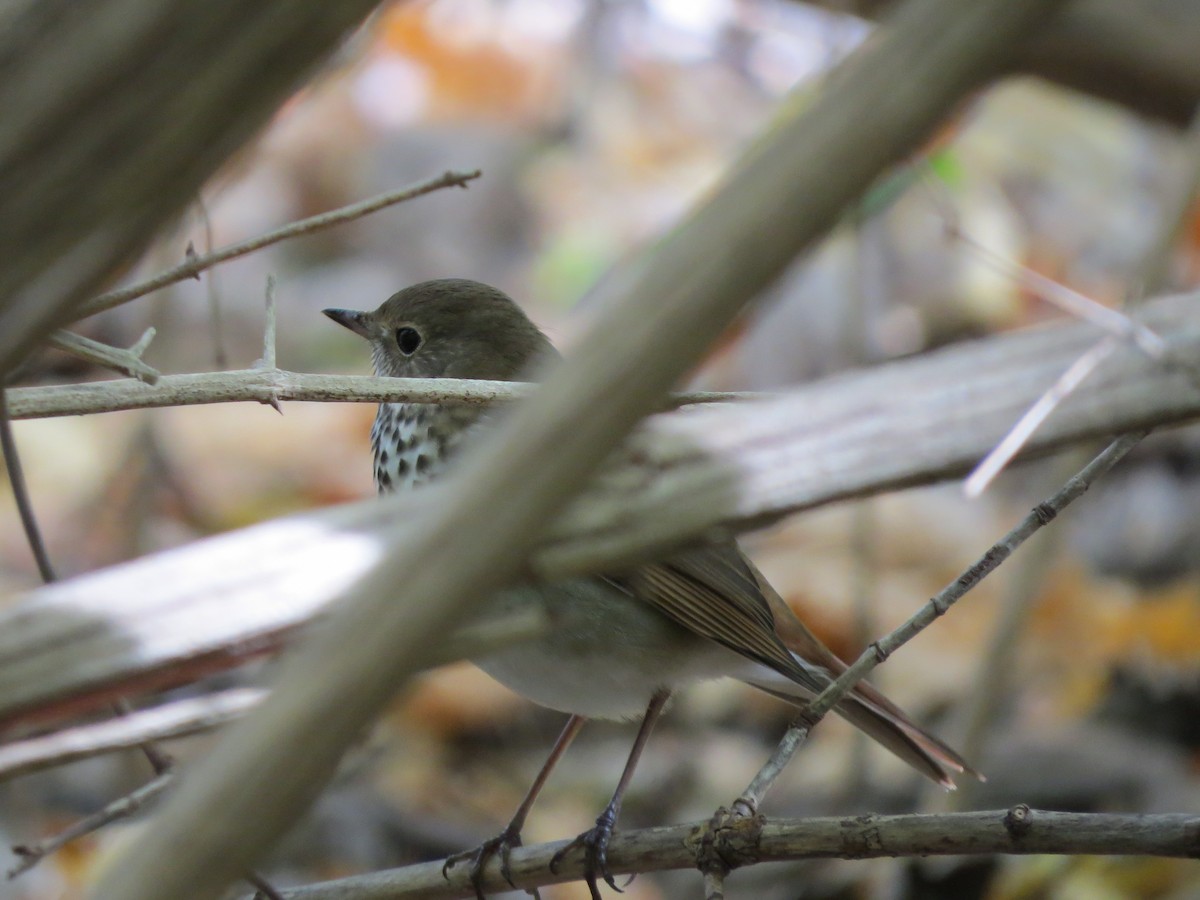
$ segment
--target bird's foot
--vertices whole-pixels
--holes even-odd
[[[620,893],[624,890],[617,885],[608,867],[607,849],[614,830],[616,816],[616,812],[610,805],[597,819],[594,827],[578,836],[554,855],[549,865],[551,871],[557,873],[559,867],[565,857],[577,849],[584,850],[584,873],[592,900],[602,900],[597,884],[597,876],[601,877],[612,889]]]
[[[500,873],[508,884],[514,888],[518,887],[513,881],[510,856],[513,849],[522,846],[520,830],[514,823],[510,823],[501,833],[483,843],[477,848],[452,855],[447,858],[442,867],[443,877],[448,878],[450,869],[461,863],[470,861],[471,865],[469,877],[478,900],[486,900],[482,888],[483,873],[486,866],[493,857],[499,857]],[[530,892],[535,900],[540,896],[535,888]]]

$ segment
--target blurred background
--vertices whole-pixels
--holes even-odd
[[[486,280],[514,295],[562,347],[569,348],[596,285],[661,235],[711,186],[792,89],[815,97],[825,73],[870,33],[872,25],[837,10],[781,0],[432,0],[385,7],[223,172],[127,277],[132,281],[180,262],[189,243],[199,252],[458,167],[485,172],[467,191],[443,191],[323,233],[281,244],[81,324],[87,335],[127,347],[151,323],[159,330],[146,360],[167,373],[250,367],[261,354],[265,279],[277,278],[279,366],[297,371],[367,373],[367,348],[318,313],[325,306],[372,308],[405,284],[446,275]],[[943,796],[836,720],[826,722],[779,782],[764,812],[778,816],[1030,805],[1062,810],[1193,811],[1200,740],[1200,614],[1195,570],[1200,564],[1200,435],[1181,430],[1156,436],[947,617],[877,671],[876,683],[986,771],[990,781]],[[797,262],[718,344],[692,383],[712,390],[773,389],[1062,315],[983,261],[948,225],[997,253],[1114,306],[1140,294],[1138,270],[1188,167],[1179,131],[1032,80],[1014,80],[972,100],[915,161],[884,179],[817,252]],[[375,411],[371,405],[287,403],[282,414],[252,403],[21,422],[15,426],[36,509],[60,575],[77,573],[289,512],[372,494],[367,434]],[[489,838],[508,820],[562,725],[562,716],[532,707],[466,664],[431,673],[395,705],[331,790],[265,869],[277,887],[441,857]],[[745,538],[745,547],[804,620],[847,659],[942,587],[1087,458],[1075,455],[1011,470],[979,500],[967,501],[956,483],[822,509]],[[1180,898],[1200,896],[1200,868],[1182,861],[1048,858],[804,863],[754,867],[730,876],[729,896],[773,898]],[[720,681],[679,696],[652,739],[627,799],[620,828],[702,819],[743,789],[789,721],[785,705]],[[0,787],[0,845],[36,841],[147,779],[145,760],[131,753],[78,764]],[[636,728],[629,723],[591,723],[559,767],[527,825],[526,843],[565,838],[589,827],[613,789]],[[75,843],[14,883],[0,883],[0,898],[71,898],[135,823]],[[8,596],[38,581],[5,483],[0,529],[0,590]],[[27,363],[20,384],[51,384],[110,377],[50,351]],[[696,895],[700,878],[691,872],[639,877],[625,891],[634,900]],[[1194,287],[1200,267],[1200,218],[1191,219],[1171,259],[1171,287]],[[212,744],[204,736],[170,746],[184,760]],[[587,896],[578,884],[542,891],[553,899]]]

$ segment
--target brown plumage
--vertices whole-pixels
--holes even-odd
[[[548,608],[555,626],[551,635],[477,661],[486,671],[535,702],[582,717],[630,717],[650,706],[640,742],[670,691],[705,678],[734,677],[792,703],[804,703],[847,667],[803,625],[732,540],[691,550],[620,576],[591,578],[502,592],[492,603],[497,607],[538,601]],[[539,360],[554,353],[550,343],[511,299],[495,288],[469,281],[449,279],[418,284],[400,291],[373,312],[326,310],[327,315],[369,340],[376,371],[379,375],[517,380]],[[372,433],[376,480],[381,492],[414,486],[439,474],[481,414],[476,408],[382,403]],[[927,777],[950,788],[955,774],[972,771],[957,753],[916,724],[869,684],[860,683],[836,711]],[[597,870],[604,874],[603,847],[619,806],[619,795],[586,839]],[[525,804],[505,835],[515,836],[529,804]],[[492,852],[506,853],[511,841],[485,847],[482,860]]]

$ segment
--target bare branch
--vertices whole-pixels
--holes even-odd
[[[999,444],[974,470],[963,485],[967,497],[977,497],[1007,465],[1033,433],[1063,400],[1073,392],[1115,349],[1117,339],[1133,340],[1150,358],[1161,359],[1166,349],[1162,339],[1123,311],[1112,310],[1033,271],[1000,257],[967,236],[954,224],[953,229],[955,235],[991,264],[1009,274],[1038,295],[1110,331],[1110,335],[1080,356],[1025,414]],[[1168,261],[1186,221],[1200,183],[1200,109],[1199,105],[1189,127],[1187,165],[1178,190],[1172,190],[1164,200],[1168,211],[1140,266],[1132,295],[1142,299],[1146,292],[1157,292],[1164,287]]]
[[[228,368],[228,357],[223,334],[220,298],[217,283],[216,272],[210,272],[205,282],[208,306],[210,333],[212,337],[215,369],[222,370]],[[206,255],[212,253],[214,244],[212,223],[207,204],[202,194],[197,197],[196,205],[204,230],[204,250]],[[193,245],[189,241],[185,255],[188,260],[194,260],[196,256]]]
[[[468,182],[481,176],[481,170],[466,171],[448,171],[437,177],[327,212],[291,223],[269,233],[198,256],[189,255],[183,263],[146,281],[102,294],[85,303],[77,310],[76,318],[84,318],[126,303],[167,286],[191,278],[216,265],[288,239],[309,234],[362,217],[392,205],[449,187],[466,187]]]
[[[72,841],[98,830],[108,824],[136,813],[148,802],[164,791],[174,780],[174,773],[168,771],[128,794],[107,805],[102,809],[80,820],[53,837],[33,845],[19,845],[12,849],[22,860],[8,872],[8,878],[13,879],[36,866],[44,858]]]
[[[963,490],[966,498],[974,498],[982,494],[995,478],[1016,456],[1038,428],[1042,426],[1059,404],[1074,392],[1118,346],[1118,340],[1110,335],[1097,343],[1073,362],[1053,385],[1036,400],[1006,435],[984,458],[965,480]]]
[[[188,735],[213,729],[241,717],[265,698],[266,690],[243,688],[197,698],[189,698],[142,710],[119,709],[120,716],[115,719],[71,727],[0,745],[0,782],[22,775],[74,761],[137,746],[148,752],[162,753],[151,743],[157,740]],[[540,636],[548,630],[551,621],[544,610],[532,608],[514,611],[500,619],[487,619],[459,629],[438,645],[432,666],[480,656]],[[162,774],[167,765],[155,765],[157,774]],[[232,664],[239,660],[231,652]]]
[[[1055,519],[1062,510],[1085,492],[1096,479],[1108,471],[1144,437],[1145,431],[1119,437],[1074,476],[1054,496],[1035,507],[1021,522],[990,548],[973,564],[903,624],[865,650],[856,661],[809,704],[771,758],[735,803],[742,808],[757,811],[766,792],[817,723],[841,701],[853,687],[893,653],[926,628],[999,566],[1023,543],[1039,529]]]
[[[1104,305],[1080,292],[996,253],[961,230],[955,230],[954,237],[972,250],[977,257],[1036,296],[1081,319],[1093,322],[1115,337],[1131,341],[1152,359],[1161,359],[1165,349],[1162,339],[1152,331],[1122,311]]]
[[[1086,814],[1042,811],[1019,806],[1006,810],[948,814],[773,819],[759,822],[758,827],[729,835],[728,857],[750,865],[759,862],[833,858],[852,859],[979,854],[1073,854],[1149,856],[1190,858],[1196,855],[1195,837],[1200,817],[1188,814]],[[464,869],[453,869],[445,879],[438,861],[284,890],[286,900],[442,900],[475,896]],[[711,823],[704,822],[615,833],[608,848],[608,860],[614,875],[694,868],[697,848]],[[565,858],[558,874],[549,872],[548,862],[566,841],[515,848],[510,858],[515,886],[527,890],[581,878],[583,866],[578,854]],[[500,873],[496,859],[486,866],[481,887],[488,893],[510,890]]]
[[[162,376],[153,388],[126,380],[8,389],[13,420],[92,414],[123,410],[252,401],[270,405],[272,399],[317,402],[365,402],[406,401],[428,403],[488,405],[531,395],[534,386],[519,383],[436,379],[399,379],[368,376],[340,376],[292,372],[275,368],[264,367],[223,372]],[[762,393],[685,392],[674,394],[665,406],[669,408],[687,405],[763,399],[772,395]]]
[[[154,328],[148,328],[131,348],[124,350],[63,330],[57,330],[47,336],[47,343],[60,350],[94,364],[137,379],[141,382],[152,385],[160,379],[160,372],[142,361],[141,356],[156,333]]]
[[[619,569],[709,536],[762,525],[800,509],[961,474],[993,446],[1009,425],[1073,357],[1097,340],[1095,326],[1076,323],[1001,336],[835,378],[765,401],[700,406],[656,416],[639,429],[580,501],[551,523],[526,572],[548,579]],[[39,590],[0,613],[0,721],[104,692],[128,681],[144,691],[156,682],[148,676],[199,664],[231,666],[240,660],[239,647],[261,652],[289,635],[365,572],[389,543],[419,530],[416,523],[447,501],[440,485],[429,491],[304,514],[263,524],[82,577],[52,589]],[[1024,450],[1029,455],[1115,433],[1200,415],[1200,389],[1131,348],[1123,346],[1096,377],[1071,396]],[[1149,323],[1168,338],[1171,355],[1190,360],[1200,354],[1200,306],[1192,295],[1157,300],[1142,310]],[[263,381],[266,398],[277,382]]]
[[[6,471],[25,535],[43,581],[49,583],[56,580],[54,569],[49,557],[33,508],[11,423],[11,415],[9,407],[9,390],[0,385],[0,452],[3,456]]]
[[[185,736],[212,729],[238,717],[260,702],[265,693],[263,689],[237,688],[206,696],[175,701],[159,707],[135,711],[107,721],[87,724],[0,745],[0,781],[110,752],[138,747],[147,742]]]
[[[275,294],[276,283],[273,275],[269,275],[267,279],[265,297],[265,321],[264,334],[263,367],[272,370],[276,369],[276,328],[277,324]]]

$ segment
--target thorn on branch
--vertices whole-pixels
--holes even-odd
[[[200,257],[196,252],[193,241],[189,240],[185,249],[183,267],[190,270],[190,274],[183,277],[190,277],[197,281],[200,281]]]

